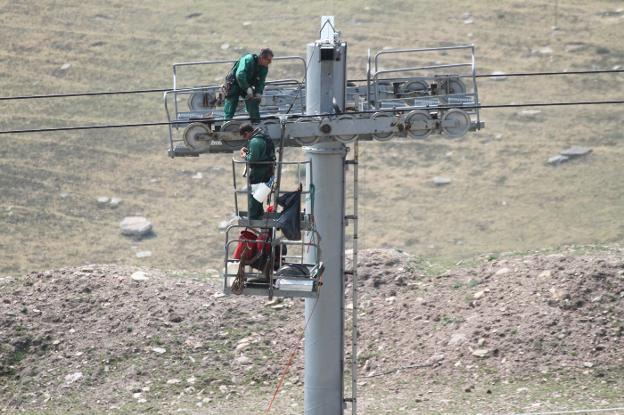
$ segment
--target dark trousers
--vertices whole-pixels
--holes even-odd
[[[225,97],[224,108],[224,118],[227,120],[232,119],[236,111],[238,104],[239,97],[240,96],[236,95]],[[249,99],[244,101],[247,112],[252,122],[260,122],[259,102],[253,99]]]
[[[253,198],[253,197],[250,191],[248,194],[248,218],[251,220],[261,219],[263,215],[264,211],[262,203],[258,202],[257,200]]]

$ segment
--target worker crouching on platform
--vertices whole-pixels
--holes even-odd
[[[239,133],[245,140],[249,140],[246,147],[241,148],[239,156],[248,162],[248,166],[247,173],[249,178],[248,183],[250,187],[248,191],[248,217],[250,220],[261,219],[264,211],[262,203],[255,199],[252,194],[253,188],[255,184],[265,183],[269,182],[274,174],[275,160],[275,148],[273,142],[269,137],[265,136],[261,129],[255,128],[250,124],[245,124],[240,127]]]
[[[268,73],[268,66],[272,63],[273,54],[272,50],[268,48],[261,49],[260,55],[252,54],[247,54],[241,57],[234,65],[226,77],[223,89],[224,97],[224,116],[225,120],[232,119],[236,111],[238,104],[239,96],[244,99],[247,112],[252,122],[256,123],[260,121],[259,106],[265,85],[265,81]]]

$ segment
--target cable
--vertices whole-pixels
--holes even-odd
[[[560,411],[550,412],[532,413],[528,413],[514,414],[515,415],[558,415],[575,414],[579,414],[598,413],[607,412],[624,411],[624,407],[617,408],[594,409],[576,410]]]
[[[151,93],[160,92],[168,92],[174,90],[170,88],[166,89],[150,89],[136,90],[114,91],[85,92],[83,93],[62,93],[41,95],[19,96],[14,96],[0,97],[0,101],[17,100],[37,99],[56,98],[91,96],[116,95],[131,94]]]
[[[370,114],[378,112],[401,113],[415,109],[451,109],[455,108],[462,109],[488,109],[509,108],[532,107],[564,106],[583,105],[607,105],[624,104],[624,100],[611,100],[607,101],[582,101],[539,103],[511,104],[479,105],[461,105],[451,106],[419,107],[411,107],[391,109],[369,110],[351,112],[347,113],[353,115],[364,114]],[[0,131],[0,135],[11,134],[65,131],[117,128],[123,128],[146,127],[172,125],[182,125],[190,123],[192,121],[173,121],[169,122],[151,122],[132,124],[113,124],[86,126],[64,127],[56,127],[36,129],[8,130]],[[293,115],[293,118],[304,118],[335,117],[337,114],[329,113],[327,114],[301,115]],[[193,120],[199,122],[203,121],[220,122],[229,120],[221,119],[208,118]],[[274,119],[275,115],[260,117],[261,120]]]
[[[189,123],[186,121],[174,121],[170,122],[154,122],[148,123],[126,124],[116,124],[98,125],[86,126],[64,127],[56,127],[36,129],[12,130],[0,131],[0,135],[5,134],[14,134],[38,132],[49,132],[66,131],[85,130],[98,129],[121,128],[147,127],[169,125],[184,124]]]
[[[320,287],[312,310],[305,324],[301,334],[297,340],[295,345],[283,370],[275,390],[271,399],[263,415],[267,415],[270,411],[275,400],[276,400],[277,396],[280,391],[286,376],[289,370],[292,365],[294,359],[299,350],[300,344],[305,334],[305,331],[315,311],[319,301],[318,300],[320,293]]]
[[[34,95],[12,96],[0,97],[0,101],[36,99],[57,98],[91,96],[98,96],[132,94],[172,92],[175,89],[167,88],[154,88],[152,89],[129,90],[115,91],[102,91],[78,93],[61,93],[41,95]],[[624,69],[613,69],[611,70],[600,70],[545,72],[524,73],[490,74],[479,74],[475,75],[476,78],[512,77],[541,76],[579,75],[592,74],[615,73],[623,73]],[[353,79],[346,82],[365,82],[367,79]],[[177,89],[177,91],[183,91],[186,89]],[[466,75],[466,77],[472,77],[472,75]]]
[[[624,72],[624,69],[613,69],[611,70],[598,70],[576,71],[543,72],[520,73],[498,74],[479,74],[475,75],[476,78],[493,77],[518,77],[541,76],[547,76],[574,75],[591,74],[614,73],[620,73]],[[466,77],[472,77],[470,74]]]

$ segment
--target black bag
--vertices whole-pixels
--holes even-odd
[[[225,82],[223,86],[222,87],[222,92],[224,97],[227,97],[231,95],[233,87],[236,82],[235,71],[234,67],[233,70],[228,73],[225,78]]]
[[[283,193],[278,199],[278,204],[283,207],[283,209],[278,220],[278,225],[286,239],[293,240],[301,240],[301,223],[300,214],[301,194],[301,190],[296,190],[298,191]]]

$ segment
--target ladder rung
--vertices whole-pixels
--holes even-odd
[[[358,163],[358,161],[356,160],[347,160],[346,159],[345,164],[353,165],[357,165]]]
[[[347,215],[346,214],[345,219],[350,220],[357,220],[357,216],[355,215]]]

